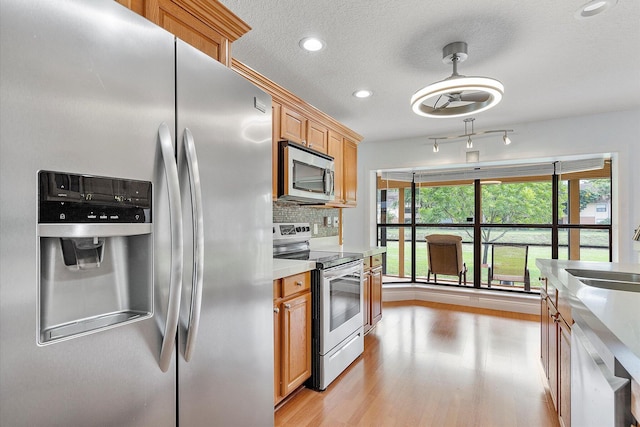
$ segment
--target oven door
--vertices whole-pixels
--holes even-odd
[[[351,335],[355,331],[363,326],[363,264],[362,259],[339,266],[322,270],[321,297],[321,326],[320,354],[324,355]]]

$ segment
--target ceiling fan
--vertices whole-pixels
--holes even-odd
[[[467,60],[467,42],[453,42],[443,47],[443,63],[452,63],[453,69],[452,75],[445,79],[427,86],[414,94],[411,99],[412,109],[416,114],[428,117],[459,117],[481,112],[495,106],[501,99],[504,92],[504,87],[499,81],[484,77],[469,77],[461,75],[457,72],[458,63]]]

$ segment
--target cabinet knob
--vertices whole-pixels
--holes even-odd
[[[308,147],[311,148],[313,144],[312,143],[308,143]]]
[[[291,309],[291,304],[287,304],[289,303],[285,304],[284,303],[284,307],[287,309]]]
[[[301,281],[297,281],[296,284],[296,286],[302,286],[303,284],[303,282]]]
[[[275,314],[276,312],[276,314],[280,312],[278,311],[280,311],[278,307],[274,307],[274,308],[273,310]]]

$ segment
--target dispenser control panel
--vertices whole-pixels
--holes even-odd
[[[151,223],[152,189],[152,183],[147,181],[141,181],[73,174],[61,172],[39,171],[39,223]]]

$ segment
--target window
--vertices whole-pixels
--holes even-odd
[[[535,291],[539,288],[536,258],[546,258],[597,261],[611,261],[611,194],[610,161],[603,162],[600,158],[600,166],[594,168],[595,161],[589,159],[587,171],[580,171],[585,161],[573,162],[564,166],[564,170],[575,169],[569,173],[555,174],[561,167],[556,164],[518,166],[486,171],[469,170],[446,172],[394,173],[384,174],[378,178],[378,244],[387,246],[385,282],[398,281],[427,282],[428,270],[426,236],[430,234],[450,234],[462,237],[462,257],[467,267],[467,281],[461,285],[506,290]],[[438,284],[458,285],[458,276],[439,277]]]

